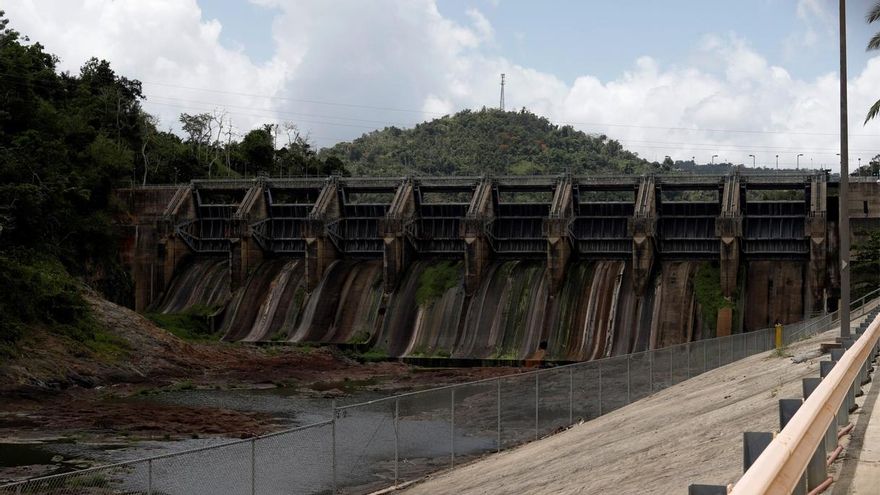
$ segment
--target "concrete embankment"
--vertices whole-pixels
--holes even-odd
[[[742,435],[744,431],[773,431],[778,429],[778,398],[801,397],[801,378],[817,375],[821,356],[796,363],[789,357],[766,352],[705,373],[596,419],[576,426],[567,431],[510,451],[500,453],[460,468],[435,475],[405,491],[409,494],[501,494],[582,493],[661,494],[686,493],[690,483],[724,484],[736,481],[742,473]],[[836,329],[791,346],[786,353],[801,355],[817,349],[820,342],[834,341]]]

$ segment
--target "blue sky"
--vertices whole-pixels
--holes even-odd
[[[681,0],[557,1],[469,0],[106,0],[7,0],[4,4],[12,25],[60,56],[62,69],[75,70],[90,56],[106,57],[121,73],[143,80],[149,109],[165,128],[175,129],[179,113],[213,112],[238,136],[267,122],[295,128],[320,148],[390,125],[405,127],[466,108],[497,105],[499,73],[507,73],[507,108],[526,108],[559,123],[568,123],[585,132],[610,136],[648,159],[662,160],[664,156],[708,162],[712,156],[739,163],[754,153],[762,164],[773,162],[778,153],[782,167],[794,167],[798,152],[815,165],[833,166],[838,149],[837,0],[743,0],[736,2]],[[851,156],[865,160],[880,152],[880,123],[861,124],[864,112],[880,95],[880,54],[863,50],[871,34],[880,28],[863,22],[870,0],[848,0]]]
[[[643,55],[653,56],[663,64],[687,64],[694,45],[706,35],[732,33],[743,37],[772,63],[781,65],[798,78],[812,78],[838,69],[837,18],[820,20],[799,17],[796,0],[745,0],[729,2],[715,0],[621,1],[573,0],[547,2],[499,0],[441,0],[436,4],[443,15],[462,23],[468,23],[466,12],[470,9],[479,9],[493,25],[497,37],[490,50],[516,63],[554,74],[568,82],[585,73],[590,73],[609,80],[630,68],[632,61]],[[279,9],[243,1],[203,0],[198,3],[205,17],[219,19],[223,25],[222,42],[232,48],[241,47],[257,62],[269,60],[273,53],[271,22]],[[869,57],[864,48],[873,31],[863,20],[871,0],[848,0],[848,54],[850,66],[861,68]],[[803,39],[810,30],[818,36],[817,43],[808,49],[799,49],[796,40]],[[818,1],[827,13],[836,15],[836,1]]]

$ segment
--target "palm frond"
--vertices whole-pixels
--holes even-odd
[[[867,46],[867,50],[875,50],[880,49],[880,32],[878,32],[871,38]]]
[[[880,2],[876,2],[870,9],[866,17],[867,23],[872,23],[880,19]]]
[[[869,110],[867,114],[863,125],[869,121],[877,116],[880,111],[880,100],[879,100],[873,104]]]

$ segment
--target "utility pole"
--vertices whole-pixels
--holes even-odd
[[[505,111],[505,97],[504,93],[505,81],[505,75],[503,72],[501,75],[501,80],[500,87],[501,85],[500,94],[500,101],[499,106],[501,111]]]
[[[838,223],[839,227],[840,247],[839,253],[840,259],[840,273],[841,295],[839,311],[840,319],[840,338],[850,338],[850,233],[848,203],[849,190],[848,169],[848,126],[847,103],[847,75],[846,52],[846,13],[845,0],[839,0],[840,62],[840,164],[839,219]]]

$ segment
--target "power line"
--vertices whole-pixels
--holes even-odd
[[[154,95],[145,101],[153,101],[155,104],[155,99],[178,101],[186,103],[195,103],[209,105],[226,108],[237,108],[247,110],[258,110],[281,114],[296,116],[313,117],[327,119],[333,119],[357,122],[371,123],[387,125],[395,125],[404,126],[408,124],[404,123],[367,119],[362,119],[350,117],[343,117],[327,115],[303,113],[277,109],[237,105],[232,105],[224,103],[219,103],[164,96],[156,96]]]
[[[313,104],[367,109],[409,113],[426,114],[431,114],[441,116],[446,114],[440,112],[433,112],[421,110],[405,109],[357,104],[334,102],[286,97],[270,95],[263,95],[239,92],[183,86],[154,82],[141,81],[143,84],[189,90],[232,95],[256,98],[262,98]]]
[[[778,146],[755,144],[747,144],[743,145],[726,143],[698,143],[680,142],[654,141],[620,138],[615,138],[615,140],[632,144],[637,143],[638,145],[649,144],[680,145],[678,146],[668,146],[663,148],[674,149],[684,146],[691,148],[704,147],[708,151],[721,148],[729,149],[734,148],[730,151],[737,151],[737,149],[743,152],[749,151],[766,152],[771,153],[782,152],[797,153],[801,152],[808,153],[831,153],[835,154],[840,150],[829,148],[807,148],[791,146]],[[852,149],[850,151],[866,153],[880,153],[880,148],[874,149]]]
[[[298,119],[298,122],[322,125],[326,125],[361,128],[362,129],[376,130],[376,127],[362,125],[333,122],[306,120]],[[222,105],[218,105],[211,108],[198,108],[189,106],[170,103],[154,102],[150,102],[149,100],[144,104],[151,105],[158,105],[184,109],[197,110],[201,111],[222,108]],[[281,122],[282,120],[273,115],[236,112],[227,112],[234,115],[235,115],[269,119]]]
[[[573,121],[554,121],[558,125],[563,125],[599,127],[615,127],[664,130],[691,132],[705,132],[759,134],[820,136],[838,136],[837,132],[821,132],[790,130],[781,131],[767,130],[703,128],[634,124]],[[249,93],[202,88],[147,81],[139,81],[143,84],[167,87],[171,88],[247,97],[335,106],[420,114],[425,114],[442,116],[446,113],[419,110],[325,101]],[[879,134],[849,134],[850,137],[856,136],[861,137],[877,138]],[[26,79],[18,75],[6,73],[0,73],[0,76]],[[31,81],[31,82],[39,85],[40,81]],[[160,95],[152,95],[151,97],[164,97]],[[343,118],[322,116],[322,118]]]
[[[786,148],[776,147],[768,147],[754,144],[746,145],[703,143],[694,143],[658,141],[630,140],[625,138],[616,139],[628,147],[637,147],[641,149],[666,150],[679,151],[684,149],[692,151],[719,152],[740,153],[751,150],[771,153],[784,152]],[[249,112],[229,111],[228,113],[232,115],[257,118],[275,122],[284,122],[284,120],[270,114]],[[305,120],[299,119],[298,122],[302,123],[335,126],[360,128],[372,130],[376,128],[370,126],[311,120]],[[166,106],[185,110],[202,111],[214,109],[218,107],[198,107],[169,103],[165,103],[147,100],[145,104]],[[817,149],[787,148],[788,152],[805,152],[818,155],[834,155],[836,150],[829,149]],[[313,136],[318,139],[337,140],[346,138],[323,136]],[[855,152],[870,154],[877,154],[877,150],[851,150]]]
[[[692,132],[720,132],[762,134],[802,135],[815,135],[835,136],[839,134],[832,132],[785,131],[735,129],[699,128],[633,124],[613,123],[581,122],[575,121],[556,121],[557,125],[575,125],[609,127],[618,127],[683,131]],[[390,111],[437,115],[442,116],[446,113],[417,110],[375,106],[293,98],[287,97],[263,95],[192,87],[153,82],[141,82],[147,84],[174,88],[251,97],[273,99],[317,104]],[[502,74],[501,91],[501,106],[503,110],[505,74]],[[859,135],[865,137],[877,137],[877,135],[870,134]]]

